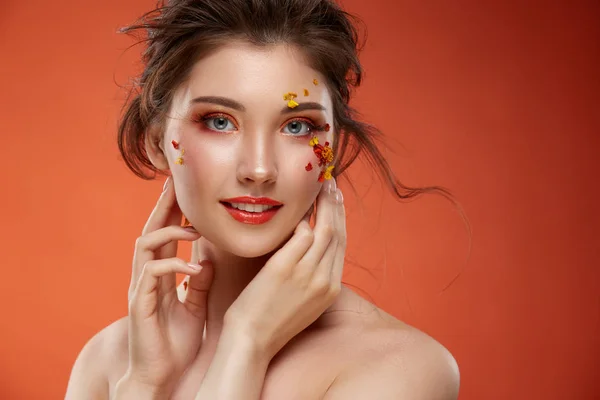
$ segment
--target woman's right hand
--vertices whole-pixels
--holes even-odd
[[[192,228],[184,228],[180,226],[182,214],[176,201],[172,178],[167,178],[164,189],[140,236],[136,242],[133,264],[132,278],[129,291],[129,367],[126,374],[119,382],[121,386],[132,387],[159,397],[168,397],[181,376],[197,355],[201,345],[206,315],[207,296],[213,276],[213,269],[210,263],[192,264],[176,257],[178,240],[194,241],[200,238],[200,234]],[[185,300],[181,302],[178,298],[176,290],[176,272],[191,276]]]

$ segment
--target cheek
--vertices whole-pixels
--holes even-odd
[[[302,145],[304,146],[291,148],[285,151],[285,159],[282,165],[285,168],[280,168],[280,184],[286,187],[285,192],[292,193],[302,203],[311,203],[316,197],[321,187],[322,183],[318,181],[319,174],[321,169],[318,165],[319,160],[314,153],[312,147],[308,145],[309,139]]]
[[[198,138],[188,138],[188,140],[182,142],[178,150],[171,148],[169,157],[172,173],[176,181],[181,183],[180,192],[182,201],[186,203],[186,199],[194,199],[195,202],[201,201],[206,198],[214,198],[215,192],[225,182],[227,182],[227,176],[231,174],[230,168],[232,155],[227,149],[225,143],[216,143],[210,140],[201,140]],[[184,148],[183,161],[183,165],[180,165],[175,162],[182,152]]]
[[[303,160],[302,171],[305,171],[304,177],[310,177],[311,181],[310,182],[314,187],[319,188],[321,187],[323,183],[317,181],[321,172],[327,166],[333,165],[333,161],[323,166],[319,166],[320,160],[313,148],[309,144],[311,136],[306,142],[305,154],[303,154]],[[318,139],[320,145],[325,145],[328,141],[330,148],[333,144],[333,132],[328,132],[326,133],[321,133],[317,135]],[[333,159],[335,162],[335,153],[333,153]]]

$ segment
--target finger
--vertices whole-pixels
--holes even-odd
[[[292,236],[281,249],[278,250],[269,260],[265,266],[261,271],[266,271],[274,267],[279,267],[283,270],[279,271],[285,276],[293,271],[293,268],[311,246],[314,240],[314,234],[306,217],[304,217],[297,226]]]
[[[175,195],[171,176],[168,177],[164,185],[163,191],[160,196],[155,207],[151,213],[142,231],[142,236],[166,226],[171,225],[179,224],[181,220],[181,214],[176,222],[171,214],[175,207],[179,211],[175,201]]]
[[[344,205],[342,192],[337,188],[336,197],[337,202],[336,211],[336,225],[338,242],[334,260],[332,265],[331,274],[331,282],[337,284],[339,283],[340,287],[343,274],[345,259],[347,239],[345,206]]]
[[[202,319],[206,318],[208,293],[212,283],[214,275],[214,269],[212,264],[209,260],[204,260],[199,263],[202,268],[200,273],[191,277],[190,278],[187,287],[186,299],[182,302],[191,313]]]
[[[339,242],[335,234],[325,251],[322,257],[318,262],[318,264],[312,276],[312,280],[316,280],[317,286],[324,285],[331,286],[335,284],[332,280],[332,269],[338,249]]]
[[[314,268],[309,272],[314,273],[336,233],[334,217],[335,207],[335,190],[336,184],[334,179],[330,179],[324,184],[320,193],[317,199],[317,212],[314,233],[315,236],[314,243],[299,262],[305,267],[311,266]]]
[[[153,260],[146,263],[143,268],[137,285],[131,298],[129,311],[132,318],[146,318],[154,314],[157,310],[159,305],[160,287],[160,281],[166,277],[171,275],[174,279],[176,273],[183,273],[189,275],[194,275],[200,272],[199,267],[187,263],[183,260],[178,258],[168,258],[170,259]]]
[[[338,286],[339,284],[332,280],[332,271],[334,267],[335,259],[338,250],[339,244],[342,234],[342,227],[340,219],[338,198],[337,193],[340,190],[336,188],[331,191],[329,200],[331,201],[331,218],[334,232],[330,243],[326,249],[323,256],[318,263],[315,273],[315,279],[329,286]]]
[[[141,237],[149,233],[169,225],[170,217],[174,207],[174,191],[172,185],[172,178],[168,177],[165,182],[162,192],[142,231]],[[134,286],[137,282],[141,271],[141,266],[134,261],[131,279],[130,288]],[[176,246],[175,248],[175,253],[169,255],[161,253],[159,258],[168,258],[176,255]],[[173,246],[170,246],[167,250],[173,251]]]
[[[152,232],[138,238],[136,244],[134,252],[132,272],[132,278],[130,284],[129,293],[130,297],[139,281],[140,275],[144,265],[148,262],[155,259],[158,250],[171,242],[179,240],[195,240],[199,238],[200,234],[192,228],[183,228],[179,226],[169,226]],[[169,278],[164,281],[165,289],[175,285],[175,281]]]
[[[167,177],[163,190],[155,207],[145,225],[142,232],[143,235],[167,226],[175,225],[180,226],[182,217],[182,213],[177,203],[173,179],[172,177]],[[175,241],[166,245],[157,251],[156,255],[156,259],[175,257],[177,253],[177,247],[178,243]]]

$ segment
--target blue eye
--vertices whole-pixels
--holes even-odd
[[[231,121],[231,120],[225,117],[221,116],[215,116],[213,117],[208,117],[204,119],[204,123],[206,124],[208,128],[219,131],[235,130],[235,125]]]
[[[296,136],[303,136],[308,134],[315,129],[313,124],[307,121],[301,120],[292,120],[285,125],[284,132],[285,133]]]

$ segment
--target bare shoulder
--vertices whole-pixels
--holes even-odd
[[[328,389],[324,399],[329,400],[348,398],[390,399],[401,398],[437,400],[455,400],[458,396],[460,375],[457,362],[448,349],[427,334],[401,321],[373,306],[374,310],[369,318],[362,320],[364,334],[360,337],[362,350],[355,361],[340,372]]]
[[[67,388],[66,399],[78,399],[82,398],[101,399],[108,399],[110,394],[110,382],[116,373],[123,371],[123,360],[127,366],[127,349],[128,321],[126,316],[114,322],[97,333],[85,344],[77,357],[72,369]]]

